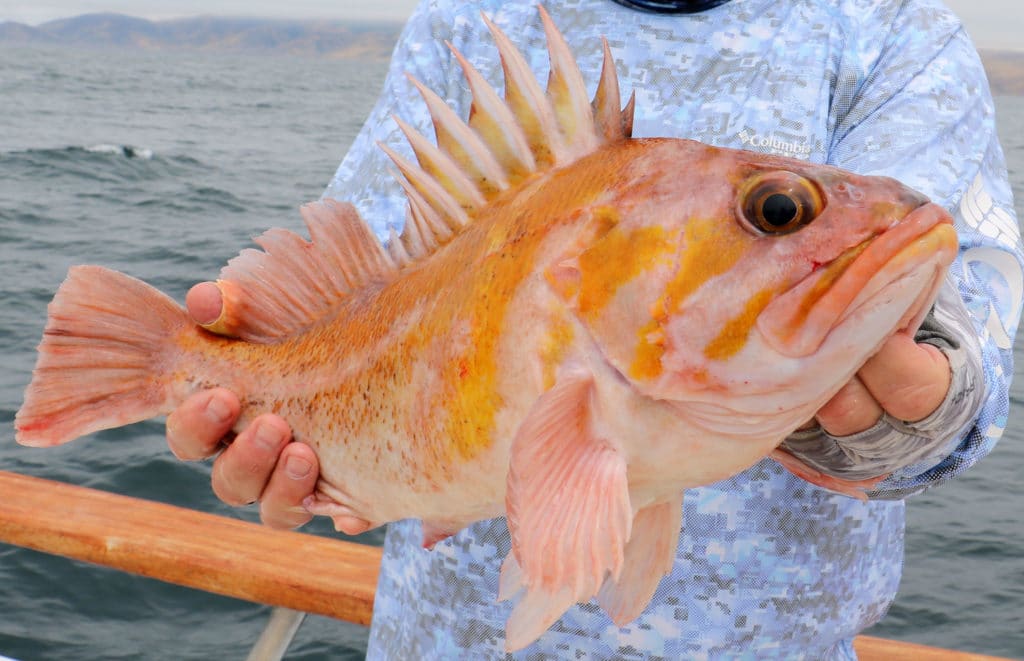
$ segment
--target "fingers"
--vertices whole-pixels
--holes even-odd
[[[858,375],[867,389],[882,408],[895,418],[909,422],[915,422],[926,417],[935,411],[945,398],[951,383],[950,367],[947,357],[937,348],[928,344],[918,344],[909,336],[899,333],[886,342],[880,351],[863,366]]]
[[[260,513],[263,523],[274,528],[287,529],[299,527],[312,519],[312,514],[301,505],[305,499],[313,494],[318,475],[318,462],[313,449],[302,443],[289,443],[283,450],[267,485],[260,498]]]
[[[840,391],[817,412],[816,417],[821,427],[834,436],[846,436],[869,429],[880,419],[884,412],[897,419],[909,422],[919,421],[934,412],[945,398],[950,386],[951,378],[948,360],[940,350],[929,344],[918,344],[910,336],[899,334],[889,339],[882,347]]]
[[[290,428],[282,418],[266,414],[258,418],[235,438],[213,463],[212,484],[215,494],[226,503],[237,506],[259,501],[261,518],[265,524],[277,528],[295,528],[305,523],[313,517],[302,505],[303,500],[312,495],[318,478],[318,461],[311,447],[292,441]],[[193,395],[167,418],[168,442],[176,456],[183,459],[201,459],[211,456],[223,448],[221,440],[231,429],[240,414],[238,398],[228,390],[220,388]],[[229,308],[231,289],[228,282],[204,282],[193,286],[186,296],[186,306],[194,321],[212,332],[230,336],[237,335],[240,326]],[[221,287],[229,287],[227,297]]]
[[[232,505],[243,505],[257,501],[268,483],[283,449],[291,440],[291,431],[286,422],[278,416],[267,414],[257,418],[235,438],[234,442],[224,450],[214,463],[212,471],[212,484],[215,494],[226,503]]]
[[[215,388],[194,394],[169,415],[166,422],[166,435],[171,451],[181,460],[198,460],[211,456],[220,449],[220,442],[231,430],[240,412],[240,404],[238,398],[229,390],[222,388]]]
[[[846,436],[864,431],[876,424],[883,414],[883,409],[858,377],[854,376],[842,389],[817,412],[816,417],[822,428],[833,436]]]
[[[276,528],[295,528],[308,522],[313,516],[302,506],[302,501],[313,493],[318,476],[318,463],[315,453],[308,445],[291,442],[291,432],[286,422],[278,416],[265,415],[258,418],[236,438],[214,463],[212,481],[214,491],[221,500],[232,505],[243,505],[259,500],[261,520],[267,525]]]

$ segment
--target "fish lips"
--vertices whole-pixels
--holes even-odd
[[[834,329],[842,324],[855,311],[879,301],[906,299],[916,289],[917,293],[893,326],[885,329],[884,337],[893,331],[916,331],[937,294],[947,268],[957,254],[958,242],[950,214],[937,204],[927,203],[915,209],[887,230],[847,250],[827,265],[817,269],[791,289],[771,302],[758,318],[757,327],[770,347],[784,356],[801,357],[815,353]],[[864,341],[880,341],[881,337],[872,339],[868,333]]]

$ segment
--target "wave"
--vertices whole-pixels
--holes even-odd
[[[144,148],[128,145],[98,144],[88,147],[84,147],[85,151],[96,153],[103,153],[123,156],[127,158],[138,158],[148,160],[153,158],[154,152],[148,148]],[[73,147],[67,149],[74,149]]]
[[[83,145],[72,145],[61,147],[33,148],[0,152],[0,157],[46,157],[53,156],[66,158],[70,155],[102,154],[147,160],[151,160],[155,155],[154,151],[148,148],[125,144],[113,144],[101,143],[89,146]]]
[[[148,147],[128,144],[108,143],[98,143],[55,147],[36,147],[20,150],[0,151],[0,179],[8,180],[70,177],[74,180],[118,182],[148,180],[172,180],[184,176],[192,176],[205,169],[203,164],[192,155],[184,154],[161,154]]]

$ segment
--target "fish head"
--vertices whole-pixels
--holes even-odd
[[[923,195],[888,177],[861,176],[833,167],[679,140],[649,141],[647,153],[619,166],[622,184],[609,203],[593,214],[606,216],[580,253],[553,266],[548,273],[613,368],[646,396],[691,405],[719,421],[743,413],[753,424],[788,431],[806,420],[895,332],[913,333],[926,314],[958,249],[950,215]]]

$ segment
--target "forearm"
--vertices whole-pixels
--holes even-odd
[[[839,166],[861,172],[891,176],[912,186],[951,211],[960,242],[960,255],[950,268],[949,280],[955,285],[944,290],[943,299],[955,299],[957,313],[953,322],[938,318],[968,351],[964,364],[974,381],[963,372],[953,373],[949,396],[932,416],[909,427],[883,420],[881,440],[864,450],[865,439],[822,439],[839,470],[852,470],[856,462],[838,458],[844,448],[851,454],[896,452],[892,457],[876,460],[877,474],[892,473],[869,494],[872,498],[903,498],[960,475],[992,450],[1005,428],[1010,378],[1013,372],[1012,343],[1019,322],[1024,258],[1003,156],[996,136],[992,103],[979,59],[961,29],[917,20],[935,31],[935,40],[905,39],[907,31],[895,26],[889,44],[872,68],[882,72],[848,107],[840,105],[836,110],[838,142],[829,156]],[[917,337],[943,348],[932,333]],[[939,312],[955,309],[940,301]],[[947,351],[953,364],[959,359]]]

